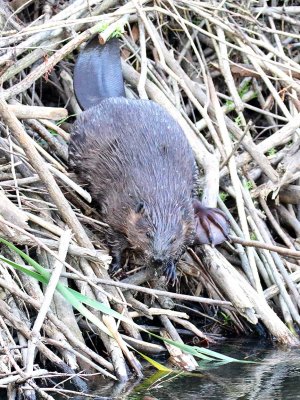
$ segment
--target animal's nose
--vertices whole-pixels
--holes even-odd
[[[154,267],[155,267],[157,268],[162,266],[163,262],[164,261],[160,258],[155,258],[154,257],[153,262]]]

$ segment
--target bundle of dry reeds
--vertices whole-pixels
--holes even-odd
[[[98,372],[112,379],[128,380],[129,370],[141,376],[143,369],[128,344],[145,354],[159,354],[167,349],[140,332],[139,327],[179,342],[212,343],[218,335],[249,335],[261,330],[280,343],[297,346],[300,321],[299,267],[300,203],[300,69],[299,65],[300,7],[293,2],[272,1],[272,8],[263,1],[228,2],[188,0],[130,0],[124,3],[116,0],[32,1],[33,0],[0,1],[0,77],[2,85],[0,96],[0,235],[2,239],[0,269],[0,387],[7,390],[12,400],[20,390],[26,398],[34,398],[35,393],[48,400],[53,380],[71,379],[77,389],[84,390],[85,384],[79,371]],[[67,148],[71,123],[81,111],[74,96],[72,82],[74,61],[81,45],[99,31],[103,42],[116,35],[122,39],[122,66],[129,96],[151,99],[163,106],[181,125],[194,151],[196,160],[202,172],[202,201],[211,207],[217,204],[229,217],[232,229],[231,241],[216,249],[206,245],[188,250],[179,264],[176,288],[167,288],[163,278],[158,279],[146,268],[130,259],[122,272],[112,279],[107,272],[110,258],[102,237],[106,227],[90,203],[90,195],[68,170]],[[112,316],[90,307],[92,315],[98,318],[94,325],[84,317],[55,288],[58,282],[115,309],[125,317],[120,323]],[[169,344],[167,348],[174,365],[193,370],[198,364],[193,356]],[[33,274],[34,261],[44,268],[39,281]],[[43,280],[49,271],[53,271],[48,286]],[[32,272],[31,276],[21,271],[21,267]],[[63,384],[55,389],[63,392]],[[205,324],[205,334],[200,330]]]

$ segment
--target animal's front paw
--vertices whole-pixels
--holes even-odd
[[[114,274],[122,268],[121,259],[121,253],[116,251],[111,251],[112,261],[109,267],[109,271],[110,275],[112,275]]]
[[[176,267],[173,261],[169,261],[166,265],[166,266],[164,270],[164,275],[166,278],[167,284],[170,282],[173,287],[176,282],[177,277],[176,272]]]
[[[197,199],[193,199],[193,204],[195,215],[195,228],[196,232],[194,244],[210,244],[214,246],[221,243],[225,241],[228,237],[230,226],[229,222],[225,214],[220,210],[216,208],[210,208],[203,206]]]

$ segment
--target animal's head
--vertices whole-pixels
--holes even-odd
[[[176,263],[184,252],[187,246],[192,243],[194,236],[194,223],[192,205],[188,203],[184,206],[180,206],[176,204],[160,205],[157,204],[151,207],[141,200],[130,212],[127,223],[127,230],[126,234],[130,247],[136,252],[140,253],[146,264],[155,268],[164,270],[175,268]]]

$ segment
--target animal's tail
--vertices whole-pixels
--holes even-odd
[[[125,97],[125,91],[121,65],[119,43],[118,39],[111,39],[104,45],[100,45],[97,35],[91,39],[80,53],[75,64],[74,75],[74,89],[77,100],[81,108],[85,110],[97,104],[102,100],[109,97]]]

